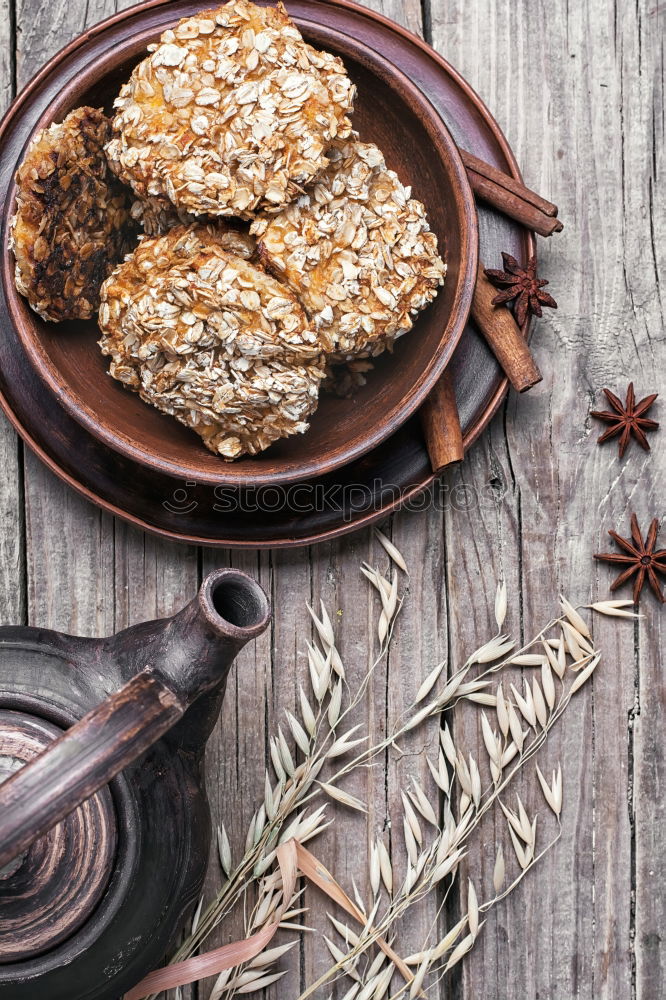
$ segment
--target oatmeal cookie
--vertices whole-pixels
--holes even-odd
[[[111,358],[110,373],[145,400],[195,430],[208,448],[228,460],[262,451],[277,439],[307,430],[307,418],[315,410],[324,373],[322,343],[309,328],[305,313],[292,294],[269,275],[224,248],[225,235],[216,225],[173,228],[167,235],[154,239],[146,238],[104,284],[100,311],[101,349]]]
[[[437,239],[428,224],[423,204],[411,197],[411,192],[386,165],[382,152],[374,145],[353,139],[338,143],[329,151],[330,165],[307,193],[276,215],[264,215],[253,223],[250,231],[259,238],[259,254],[263,264],[290,287],[301,301],[317,330],[330,334],[334,345],[333,362],[378,355],[413,326],[413,317],[433,300],[444,279],[446,267],[438,253]]]
[[[258,6],[246,0],[233,0],[222,7],[185,19],[164,33],[148,57],[137,66],[115,102],[114,137],[106,149],[114,171],[142,198],[167,198],[181,212],[215,216],[226,215],[251,218],[258,208],[279,208],[296,196],[327,164],[326,151],[334,137],[349,135],[354,89],[339,58],[308,46],[280,3],[277,8]]]
[[[55,124],[39,133],[31,144],[17,173],[17,210],[11,224],[11,242],[16,260],[16,287],[44,320],[90,319],[98,310],[101,284],[134,243],[135,229],[130,223],[128,194],[109,170],[103,148],[110,136],[110,123],[101,110],[84,107],[71,112],[61,124]]]

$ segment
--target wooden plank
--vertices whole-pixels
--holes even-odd
[[[114,630],[113,527],[111,518],[82,500],[57,478],[30,452],[25,450],[25,473],[28,588],[28,611],[30,624],[82,635],[108,635]]]
[[[25,550],[25,529],[23,508],[22,463],[22,446],[4,414],[0,414],[0,466],[3,472],[0,488],[0,522],[3,527],[0,537],[0,623],[5,624],[25,623],[26,613],[25,589],[26,585]]]
[[[357,692],[377,653],[376,624],[379,612],[378,603],[360,570],[363,560],[375,566],[380,560],[380,550],[366,531],[356,536],[334,544],[316,547],[311,552],[312,580],[312,605],[317,611],[322,599],[327,608],[336,632],[336,640],[346,671],[350,692]],[[367,804],[368,817],[330,801],[326,813],[333,823],[316,848],[316,852],[350,895],[355,882],[367,908],[371,899],[368,864],[370,839],[386,830],[388,818],[383,767],[357,771],[344,780],[341,787]],[[387,726],[387,665],[384,661],[376,669],[366,697],[346,719],[341,732],[361,723],[360,735],[367,735],[376,743]],[[305,942],[301,989],[314,982],[334,963],[322,941],[309,934]],[[346,922],[343,915],[315,893],[310,893],[312,911],[309,915],[309,924],[340,945],[341,940],[326,917],[327,911]],[[342,996],[349,985],[336,985],[334,995]],[[332,990],[322,987],[322,995],[327,996]]]
[[[51,3],[44,0],[14,0],[16,8],[17,42],[16,51],[16,66],[20,87],[62,47],[88,27],[119,11],[135,5],[136,0],[88,0],[84,3],[72,3],[67,0],[55,0]]]
[[[622,194],[622,267],[628,290],[620,328],[628,331],[638,359],[630,367],[623,356],[625,372],[636,377],[639,392],[662,389],[660,434],[652,435],[653,451],[649,456],[634,453],[632,463],[634,474],[624,488],[626,499],[622,512],[637,509],[644,531],[653,515],[663,519],[659,547],[665,547],[666,447],[663,431],[664,314],[663,297],[659,293],[659,275],[663,275],[663,242],[654,235],[666,231],[666,210],[663,188],[664,151],[663,10],[645,3],[632,10],[622,7],[620,22],[615,26],[615,39],[622,39],[621,113],[624,159]],[[630,859],[633,898],[630,914],[631,985],[637,1000],[646,1000],[666,994],[666,968],[663,931],[666,906],[666,868],[664,862],[666,759],[663,735],[666,718],[666,692],[662,651],[664,647],[664,612],[651,597],[644,601],[645,619],[637,630],[632,676],[633,703],[626,715],[628,734],[628,811],[632,837]]]
[[[230,673],[225,700],[217,727],[208,744],[206,763],[206,777],[214,830],[223,823],[227,830],[235,864],[243,855],[246,836],[254,812],[263,800],[266,762],[266,737],[271,694],[275,681],[272,670],[275,621],[265,634],[242,651]],[[206,549],[202,554],[202,570],[204,574],[219,566],[231,565],[246,572],[261,583],[270,599],[274,601],[272,590],[273,576],[269,556],[252,553],[242,554]],[[244,937],[245,932],[243,911],[240,907],[206,943],[207,949]],[[212,899],[221,885],[221,875],[216,843],[213,842],[206,886],[206,900]],[[200,986],[199,995],[207,998],[213,980]],[[289,687],[289,680],[285,677],[285,687]]]
[[[485,97],[514,147],[529,185],[559,203],[566,232],[540,247],[542,268],[561,307],[536,327],[536,354],[546,380],[526,398],[512,398],[459,470],[446,474],[447,509],[399,514],[387,528],[412,569],[410,591],[389,662],[375,673],[370,701],[358,717],[376,740],[397,719],[430,665],[446,656],[450,671],[490,632],[496,575],[506,576],[518,632],[539,627],[550,613],[560,587],[576,601],[607,594],[608,572],[590,559],[611,524],[621,530],[634,508],[645,525],[650,514],[663,515],[665,452],[661,437],[648,457],[634,449],[620,466],[611,447],[597,450],[586,414],[601,385],[622,389],[631,376],[647,392],[664,365],[663,317],[655,290],[655,238],[663,222],[663,201],[655,187],[663,171],[663,126],[659,113],[660,18],[656,8],[623,6],[614,19],[603,2],[537,8],[527,0],[499,8],[489,0],[438,2],[379,0],[372,5],[417,31],[429,26],[433,42]],[[561,758],[565,776],[564,834],[559,844],[512,896],[490,914],[473,954],[432,996],[505,1000],[536,996],[651,1000],[665,992],[661,942],[664,918],[663,871],[664,697],[660,609],[647,599],[645,620],[635,632],[631,625],[597,622],[596,636],[606,653],[605,669],[571,709],[542,759],[547,767]],[[272,596],[276,615],[273,630],[243,652],[232,674],[220,723],[209,745],[207,772],[214,822],[223,817],[238,853],[252,812],[262,795],[267,738],[295,704],[297,684],[306,674],[305,639],[311,632],[303,601],[323,597],[334,619],[350,680],[358,680],[368,666],[367,639],[376,622],[376,605],[357,568],[362,559],[385,565],[383,551],[368,532],[308,551],[267,554],[202,553],[144,537],[84,503],[28,455],[25,462],[30,620],[92,635],[109,632],[143,618],[174,612],[194,593],[201,571],[231,562],[260,578]],[[413,737],[402,760],[355,775],[346,788],[369,801],[368,821],[335,807],[336,820],[316,849],[347,889],[354,878],[367,896],[367,842],[383,832],[399,871],[403,857],[402,834],[387,825],[399,815],[398,788],[423,773],[423,737]],[[74,34],[132,0],[74,5],[62,0],[17,0],[19,83]],[[0,443],[5,472],[0,499],[0,608],[8,621],[22,616],[20,480],[11,431]],[[266,994],[272,1000],[295,996],[329,964],[321,940],[309,935],[289,962],[289,975]],[[507,843],[503,825],[486,825],[471,868],[481,896],[488,896],[497,837]],[[0,96],[12,91],[11,21],[0,10]],[[419,948],[434,911],[426,906],[398,935],[399,952]],[[478,711],[470,708],[456,727],[456,739],[481,758]],[[309,892],[310,925],[330,934],[324,902]],[[518,785],[527,807],[545,811],[532,776]],[[226,941],[243,931],[239,915],[211,943]],[[487,502],[491,480],[502,488],[497,502]],[[454,899],[439,925],[445,927],[460,903]],[[213,864],[206,889],[211,895],[219,881]],[[646,155],[646,135],[655,155]]]
[[[123,601],[119,602],[119,614],[114,609],[114,574],[120,570],[116,564],[113,520],[79,497],[47,471],[30,452],[25,458],[26,514],[29,540],[28,569],[29,614],[31,623],[87,634],[107,634],[113,632],[117,619],[121,628],[130,621],[123,616]],[[18,1],[16,10],[17,36],[16,68],[18,84],[21,88],[52,54],[87,26],[114,12],[120,5],[109,1],[86,6],[85,10],[78,4]],[[152,616],[150,598],[146,604],[146,613],[137,610],[139,618]],[[141,552],[144,544],[138,535],[128,536],[133,537]],[[151,594],[143,585],[139,592]]]
[[[197,593],[199,578],[197,554],[195,548],[171,544],[160,539],[143,533],[117,519],[113,524],[113,602],[114,615],[113,632],[141,621],[169,616],[181,610]],[[182,1000],[193,1000],[197,995],[196,987],[182,989]],[[164,994],[165,1000],[180,1000],[176,990]]]
[[[22,480],[21,460],[22,447],[3,413],[0,417],[0,462],[4,473],[0,482],[0,522],[4,526],[0,538],[0,621],[4,624],[24,622],[26,613],[25,590],[25,535],[23,519]],[[4,113],[15,93],[15,52],[16,36],[12,0],[0,0],[0,114]]]
[[[393,519],[391,538],[404,557],[411,575],[407,589],[405,611],[398,623],[389,659],[387,679],[387,728],[396,728],[415,697],[422,682],[435,666],[444,660],[447,664],[443,677],[450,669],[448,631],[449,624],[448,601],[445,584],[446,562],[444,539],[444,513],[438,506],[429,504],[426,509],[402,513]],[[400,740],[401,756],[391,753],[386,781],[389,815],[392,821],[390,836],[391,856],[398,885],[407,871],[401,792],[410,788],[412,780],[418,781],[438,813],[439,795],[427,765],[426,754],[436,763],[438,755],[439,723],[435,718]],[[442,937],[442,920],[437,918],[441,897],[432,892],[399,927],[400,955],[405,956],[432,946]],[[432,843],[434,830],[422,819],[425,843]]]
[[[140,621],[171,616],[179,611],[196,596],[200,580],[197,562],[197,551],[192,547],[172,544],[154,536],[145,534],[120,520],[114,523],[114,631],[125,628]]]
[[[510,595],[520,594],[520,569],[516,555],[520,538],[519,496],[511,481],[511,459],[504,430],[500,422],[495,421],[461,466],[446,477],[444,484],[447,488],[445,518],[446,568],[442,584],[446,586],[449,609],[449,663],[451,672],[461,667],[473,651],[496,632],[493,611],[497,579],[504,578]],[[525,947],[507,948],[503,908],[498,913],[491,911],[471,956],[442,983],[441,997],[473,996],[481,969],[485,969],[484,996],[500,996],[506,982],[529,983],[521,958]],[[472,877],[480,902],[492,898],[492,874],[499,837],[510,861],[510,848],[503,828],[493,811],[472,840],[468,862],[463,868],[456,892],[449,899],[441,929],[445,933],[465,911],[465,900],[461,892],[468,876]],[[466,756],[473,755],[487,781],[479,711],[476,707],[459,705],[446,717],[456,745]],[[510,596],[510,612],[506,627],[519,632],[522,624],[516,606],[518,602]],[[511,941],[522,941],[517,928],[511,935]],[[515,894],[525,906],[524,887]],[[516,962],[509,972],[506,964]],[[526,985],[524,996],[532,995]]]
[[[434,664],[443,654],[441,592],[440,581],[441,565],[436,558],[432,572],[438,583],[431,588],[432,579],[422,572],[427,553],[437,551],[436,541],[441,535],[441,513],[432,510],[423,520],[407,514],[396,517],[393,536],[414,575],[409,585],[409,611],[398,623],[388,661],[375,670],[370,697],[357,719],[364,722],[373,744],[394,728],[418,689],[423,663]],[[423,733],[416,733],[402,740],[403,758],[387,754],[376,768],[353,775],[344,787],[368,803],[369,814],[364,825],[362,817],[341,811],[342,831],[327,839],[323,859],[348,889],[353,878],[365,899],[369,899],[369,844],[381,836],[389,850],[395,871],[396,885],[405,876],[406,863],[400,791],[409,787],[412,776],[428,788],[429,776],[423,753]],[[361,536],[356,546],[352,540],[339,543],[327,572],[336,579],[336,603],[342,610],[343,657],[349,648],[348,670],[360,680],[369,663],[359,651],[364,633],[374,638],[378,611],[376,599],[369,593],[367,584],[359,579],[358,567],[362,557],[385,572],[389,563],[383,548],[371,537]],[[420,949],[436,919],[437,899],[431,898],[401,927],[400,950],[404,955]],[[366,4],[422,35],[423,29],[421,3],[384,2]],[[306,983],[314,980],[330,962],[326,951],[309,938],[306,944],[313,956],[306,963]],[[331,936],[330,925],[318,918],[314,923]],[[338,986],[341,997],[346,987]],[[360,846],[350,851],[350,843]]]
[[[363,5],[379,12],[407,28],[416,34],[423,36],[424,32],[423,15],[423,5],[421,0],[366,0]]]
[[[639,651],[634,670],[635,700],[628,717],[629,735],[629,817],[632,825],[634,854],[632,864],[635,887],[632,911],[632,954],[635,978],[634,987],[637,1000],[648,1000],[666,995],[666,966],[663,943],[664,909],[664,887],[666,883],[666,856],[663,843],[666,818],[666,801],[663,790],[666,780],[663,736],[666,725],[666,696],[664,690],[663,660],[660,654],[665,642],[663,613],[650,600],[649,617],[641,625],[639,635]]]
[[[561,310],[537,325],[536,354],[547,380],[525,400],[511,401],[506,411],[508,475],[518,472],[513,501],[515,520],[507,559],[517,583],[526,625],[546,619],[558,586],[578,602],[607,591],[605,570],[596,581],[589,559],[597,548],[599,520],[619,520],[636,498],[635,482],[657,515],[662,494],[653,484],[663,468],[663,454],[649,463],[640,454],[629,457],[621,475],[608,451],[596,451],[585,418],[588,406],[580,387],[589,386],[589,398],[602,384],[623,384],[642,369],[651,386],[655,347],[647,329],[661,328],[658,301],[654,295],[649,215],[637,207],[648,202],[651,166],[638,164],[640,123],[650,114],[649,97],[635,75],[640,14],[623,7],[622,27],[613,24],[612,13],[599,3],[570,9],[555,4],[538,11],[526,3],[500,10],[483,1],[473,5],[432,5],[433,42],[487,99],[523,164],[527,183],[558,202],[566,227],[562,237],[540,246],[543,275],[549,277]],[[627,812],[631,742],[627,732],[627,714],[634,702],[634,649],[631,629],[597,624],[598,641],[606,650],[605,670],[569,714],[545,761],[561,758],[565,774],[564,836],[534,876],[490,919],[470,960],[462,967],[462,995],[628,997],[632,988],[632,833]],[[663,914],[663,898],[648,897],[647,875],[654,842],[647,833],[655,808],[642,798],[643,874],[646,936],[654,951],[658,912]],[[505,537],[503,509],[496,538],[485,538],[475,518],[455,534],[473,541],[495,565]],[[635,762],[650,787],[663,767],[663,752]],[[641,961],[645,997],[657,995],[651,988],[663,973]],[[636,137],[618,142],[618,120],[613,109],[620,106]],[[539,962],[514,942],[532,942],[538,927]],[[656,63],[658,46],[643,43],[641,59]],[[462,563],[470,561],[463,542],[453,543]],[[621,176],[629,177],[624,193],[625,205],[617,187]],[[622,33],[622,58],[612,41]],[[476,448],[470,464],[481,461],[483,448]],[[479,870],[488,880],[492,857]],[[574,157],[577,169],[567,172],[563,164]],[[561,359],[556,372],[552,362],[554,347]],[[651,303],[646,310],[634,308],[634,300]],[[577,95],[587,94],[584,110]],[[651,363],[640,363],[644,350]],[[591,323],[578,317],[595,315]]]
[[[14,94],[15,52],[15,46],[16,42],[13,6],[12,0],[0,0],[0,113],[3,113],[11,101]]]
[[[591,831],[592,820],[588,778],[557,735],[544,760],[562,756],[567,788],[578,792],[567,796],[564,840],[542,864],[539,873],[525,883],[490,916],[473,953],[454,980],[461,996],[501,996],[574,995],[582,982],[589,989],[589,951],[581,942],[593,940],[589,851],[582,851],[573,877],[568,873],[575,862],[574,837],[575,828]],[[495,517],[482,527],[477,511],[464,520],[452,513],[451,559],[468,581],[467,592],[485,592],[475,603],[487,608],[485,634],[490,634],[493,580],[481,586],[485,567],[504,567],[513,609],[525,602],[524,620],[509,619],[508,625],[528,632],[549,618],[563,556],[547,548],[567,533],[569,510],[558,512],[557,499],[563,489],[553,474],[568,475],[569,464],[560,473],[557,458],[549,448],[541,417],[530,434],[530,416],[549,412],[553,391],[552,364],[545,364],[546,385],[532,391],[528,399],[512,400],[506,410],[508,440],[501,441],[498,455],[504,480],[511,488]],[[522,28],[526,4],[498,11],[483,2],[471,8],[458,4],[444,12],[435,4],[432,23],[434,44],[467,78],[490,104],[497,118],[507,130],[526,172],[528,183],[549,195],[551,188],[540,183],[523,131],[544,114],[537,94],[527,88]],[[472,871],[477,887],[489,898],[496,839],[501,836],[508,861],[512,860],[504,823],[486,825],[487,847],[479,858],[476,851]],[[476,474],[480,486],[489,455],[483,445],[471,454],[466,475]],[[460,659],[474,646],[480,622],[470,626],[457,619],[463,612],[456,601],[456,635],[467,632],[466,649],[461,650]],[[522,780],[517,786],[529,810],[538,803],[532,782]],[[468,720],[459,736],[468,743],[481,745],[475,720]],[[583,730],[566,719],[566,731],[571,734],[572,751]],[[557,441],[573,432],[569,422],[559,419]],[[539,927],[539,962],[528,957],[536,951],[534,928]],[[537,343],[545,342],[545,322],[537,329]],[[571,400],[558,385],[561,403],[571,407]],[[533,565],[542,566],[538,585],[533,577]],[[570,205],[560,205],[561,216],[568,221]],[[553,244],[549,257],[557,256],[558,244]],[[583,742],[583,757],[589,750],[589,743]],[[518,470],[516,483],[512,483],[513,468]],[[566,909],[569,913],[568,923],[561,918]],[[492,446],[498,435],[493,427]]]

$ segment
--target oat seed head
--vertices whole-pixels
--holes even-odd
[[[407,566],[404,558],[398,549],[382,531],[375,529],[375,535],[382,545],[391,559],[404,573],[408,574]]]
[[[591,608],[601,614],[613,617],[638,618],[642,617],[641,615],[625,610],[626,608],[634,605],[633,600],[610,600],[608,601],[598,602],[590,605]]]
[[[506,583],[503,579],[497,586],[495,601],[495,606],[494,610],[497,627],[500,633],[505,620],[507,611],[507,590]]]
[[[498,848],[493,873],[493,884],[496,895],[501,891],[504,882],[505,874],[505,865],[503,849],[501,843]]]

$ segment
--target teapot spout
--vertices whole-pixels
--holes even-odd
[[[222,569],[210,573],[203,582],[197,595],[183,610],[164,623],[150,651],[151,665],[185,704],[190,705],[204,693],[223,687],[232,663],[242,648],[250,641],[264,632],[270,620],[270,606],[262,588],[246,574],[232,569]],[[147,664],[141,662],[139,669]]]

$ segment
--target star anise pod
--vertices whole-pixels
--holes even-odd
[[[546,279],[538,279],[536,271],[536,257],[531,257],[526,268],[519,265],[515,258],[507,253],[501,252],[505,271],[485,269],[484,273],[492,283],[503,290],[491,300],[494,305],[499,305],[515,299],[514,309],[517,323],[522,326],[529,312],[541,318],[542,313],[541,305],[557,309],[557,303],[549,293],[542,291],[543,287],[549,283]]]
[[[644,417],[659,395],[654,393],[645,397],[636,404],[633,382],[628,385],[625,404],[609,389],[604,387],[603,391],[614,411],[591,411],[590,415],[611,425],[597,440],[600,444],[619,434],[621,435],[619,445],[619,457],[622,458],[632,434],[645,450],[650,450],[650,446],[644,431],[655,430],[659,427],[659,423],[651,419]]]
[[[613,553],[595,554],[594,558],[600,560],[622,565],[626,567],[614,581],[611,586],[611,591],[615,591],[635,575],[633,595],[634,602],[638,602],[646,577],[659,602],[666,603],[657,574],[666,575],[666,549],[655,551],[655,547],[659,528],[658,518],[653,519],[644,542],[638,523],[636,515],[631,515],[631,539],[625,539],[611,529],[608,534],[626,554]]]

